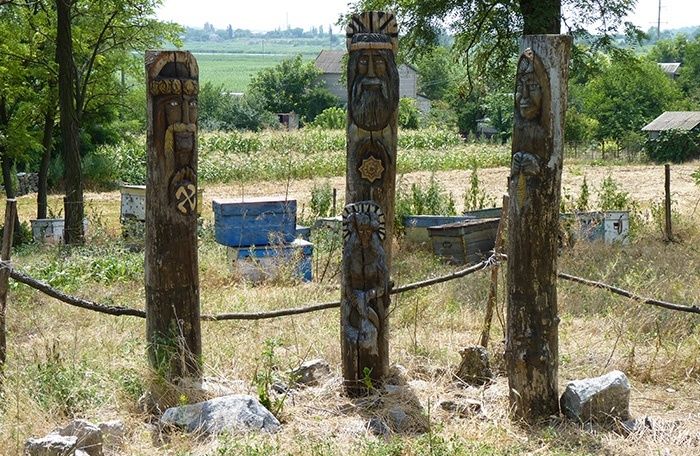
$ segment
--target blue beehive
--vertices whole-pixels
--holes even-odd
[[[254,282],[259,282],[265,279],[273,277],[285,272],[285,267],[287,272],[294,273],[305,281],[312,281],[312,264],[313,244],[302,239],[296,239],[291,243],[287,244],[233,248],[229,247],[227,252],[229,263],[235,271],[243,277]]]
[[[296,200],[289,200],[265,198],[253,198],[244,202],[233,200],[213,200],[213,209],[215,216],[215,238],[218,243],[231,247],[244,247],[286,243],[292,242],[296,236]]]

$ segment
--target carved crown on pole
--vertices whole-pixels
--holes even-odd
[[[346,28],[346,45],[349,52],[362,49],[387,49],[392,50],[395,55],[398,50],[398,28],[395,16],[393,12],[371,11],[352,15],[352,16]]]

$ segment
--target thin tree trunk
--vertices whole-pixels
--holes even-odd
[[[48,206],[47,202],[48,186],[48,171],[50,163],[51,155],[53,148],[53,131],[55,124],[55,117],[56,105],[52,102],[46,112],[44,118],[44,124],[42,141],[43,153],[38,175],[37,211],[37,219],[43,219],[47,218]]]
[[[57,44],[56,55],[59,68],[59,82],[58,86],[59,96],[61,135],[62,134],[65,171],[64,177],[65,183],[64,213],[65,215],[64,240],[66,244],[80,244],[84,243],[83,220],[84,216],[83,189],[79,137],[79,123],[75,105],[75,73],[71,29],[71,14],[72,0],[56,0],[57,14]]]
[[[523,29],[523,35],[546,34],[559,34],[561,27],[561,0],[520,0],[520,9],[524,20]]]

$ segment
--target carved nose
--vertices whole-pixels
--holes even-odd
[[[183,100],[182,107],[182,122],[185,123],[190,123],[189,114],[189,104],[187,100]]]
[[[375,73],[374,69],[373,58],[371,54],[369,55],[368,64],[367,77],[375,77]]]

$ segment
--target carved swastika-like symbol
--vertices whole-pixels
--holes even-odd
[[[175,193],[175,197],[177,201],[177,208],[181,213],[186,214],[194,212],[196,208],[197,202],[197,193],[195,184],[183,184],[177,188]]]

